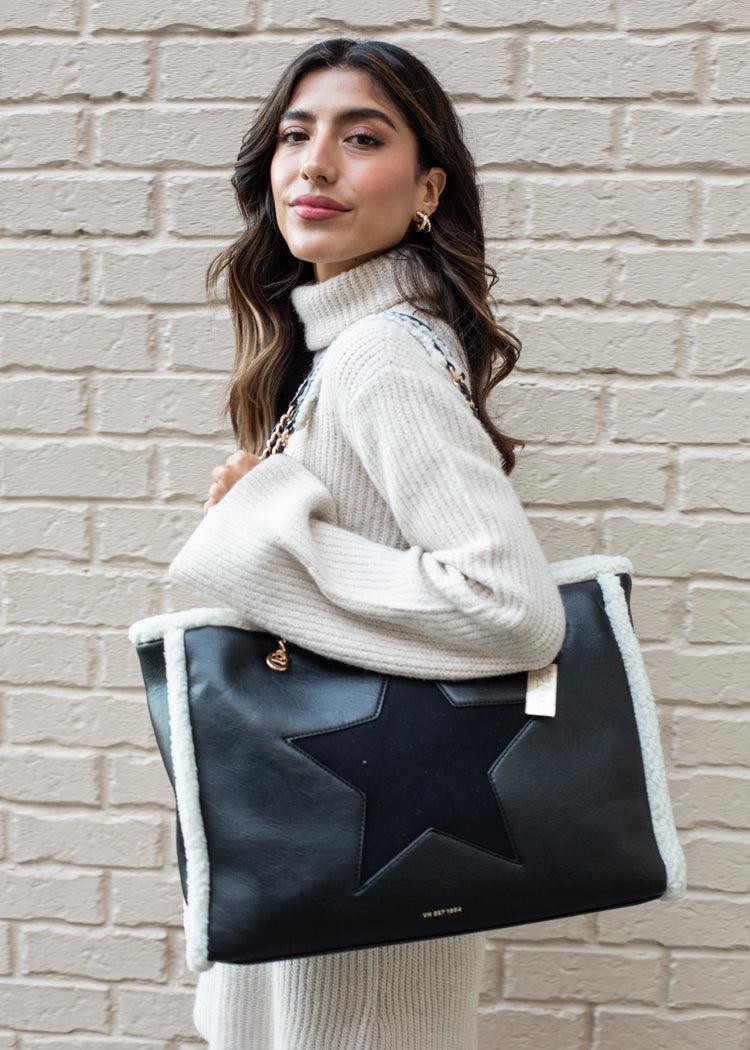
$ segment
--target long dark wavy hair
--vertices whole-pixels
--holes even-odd
[[[489,393],[514,369],[522,342],[496,322],[487,303],[498,275],[485,259],[485,244],[475,163],[464,141],[461,122],[445,92],[428,68],[409,51],[386,41],[340,37],[320,41],[307,48],[287,66],[244,135],[231,180],[245,230],[210,262],[205,285],[210,303],[228,302],[235,334],[235,358],[223,412],[229,414],[237,445],[259,456],[272,429],[312,365],[312,356],[304,346],[304,329],[290,302],[290,291],[300,283],[316,280],[313,265],[292,256],[276,221],[270,173],[281,115],[289,106],[298,81],[306,72],[324,67],[358,70],[369,74],[374,90],[384,93],[411,128],[418,142],[416,179],[434,165],[444,168],[448,177],[427,235],[412,224],[397,247],[401,266],[408,266],[408,282],[402,282],[405,301],[449,323],[461,341],[468,366],[467,380],[482,423],[502,457],[504,471],[509,475],[515,464],[514,446],[526,443],[499,431],[485,410]],[[226,299],[216,295],[221,274],[226,272]]]

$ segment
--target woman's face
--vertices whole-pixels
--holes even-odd
[[[433,168],[423,176],[416,178],[416,137],[395,108],[374,94],[371,79],[363,72],[340,69],[317,69],[301,77],[288,110],[276,129],[279,136],[271,166],[271,179],[277,223],[293,257],[314,263],[316,281],[323,281],[393,247],[402,240],[410,225],[419,221],[417,209],[430,215],[435,209],[447,175],[442,168]],[[291,204],[300,195],[326,195],[347,208],[320,219],[305,217],[303,207]],[[345,111],[367,108],[384,114],[349,114]]]

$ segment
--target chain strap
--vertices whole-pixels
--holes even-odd
[[[305,394],[314,375],[321,363],[322,355],[302,382],[287,408],[278,421],[268,439],[260,458],[265,459],[271,454],[283,452],[291,435],[294,431],[294,423]],[[394,309],[388,309],[384,313],[400,317],[413,327],[418,326],[425,331],[432,342],[442,354],[451,379],[467,400],[476,416],[479,416],[479,410],[472,397],[470,389],[466,381],[466,373],[455,366],[444,346],[431,327],[414,315]],[[266,663],[273,671],[287,671],[289,664],[289,654],[286,648],[286,639],[280,637],[278,647],[266,655]]]
[[[295,422],[299,409],[310,384],[321,363],[322,354],[298,388],[287,409],[279,419],[267,441],[260,458],[264,459],[273,454],[283,452],[295,428]],[[286,671],[289,664],[289,655],[286,649],[286,639],[278,638],[279,644],[276,649],[267,654],[266,663],[273,671]]]
[[[322,354],[298,388],[287,409],[279,419],[267,441],[261,456],[262,460],[274,452],[283,452],[286,445],[294,429],[294,423],[301,403],[314,375],[319,367],[322,359]]]

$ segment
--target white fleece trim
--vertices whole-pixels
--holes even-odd
[[[598,578],[600,573],[626,573],[632,577],[634,570],[633,563],[626,555],[589,554],[548,563],[558,585]]]
[[[620,582],[612,572],[604,572],[596,575],[604,600],[604,606],[622,657],[631,693],[643,761],[650,812],[656,841],[666,869],[668,886],[660,899],[667,901],[679,900],[684,896],[686,888],[686,863],[674,820],[661,742],[657,709],[638,641],[629,618],[626,596]]]
[[[199,972],[213,968],[214,962],[207,959],[210,885],[210,870],[207,844],[200,806],[199,782],[189,710],[187,673],[184,642],[184,629],[171,626],[164,635],[164,645],[170,728],[170,745],[178,812],[185,850],[186,864],[187,904],[183,899],[183,916],[186,939],[186,964],[191,971]]]
[[[175,628],[183,630],[207,625],[234,626],[252,630],[263,630],[245,615],[230,607],[212,607],[199,606],[181,610],[153,615],[136,621],[129,627],[128,638],[135,646],[163,638],[168,630]]]

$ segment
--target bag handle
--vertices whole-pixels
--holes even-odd
[[[479,410],[473,399],[468,385],[466,381],[466,373],[455,365],[443,343],[428,324],[415,315],[392,308],[383,312],[388,315],[403,318],[409,326],[417,330],[416,326],[425,332],[435,348],[442,354],[452,381],[459,389],[471,406],[475,415],[479,417]]]
[[[267,442],[261,457],[265,459],[267,455],[284,451],[286,444],[294,430],[294,423],[305,394],[322,360],[322,355],[299,386],[287,409],[277,422]],[[403,318],[413,329],[417,326],[424,331],[433,344],[443,356],[444,362],[452,380],[470,404],[475,415],[479,417],[479,410],[472,397],[466,378],[466,373],[455,365],[441,340],[427,323],[409,313],[395,309],[387,309],[384,314]]]
[[[283,452],[289,439],[294,431],[294,423],[305,394],[314,374],[321,363],[324,355],[322,355],[299,386],[287,409],[278,420],[261,454],[261,460],[272,454]],[[475,415],[479,417],[479,410],[472,397],[466,378],[466,373],[455,366],[447,351],[431,327],[425,322],[411,314],[394,309],[389,309],[383,312],[391,316],[402,317],[411,328],[416,325],[425,330],[433,345],[442,355],[452,381],[468,401]],[[289,663],[289,655],[286,649],[286,639],[278,638],[279,647],[266,655],[266,663],[272,670],[281,671],[287,670]]]

